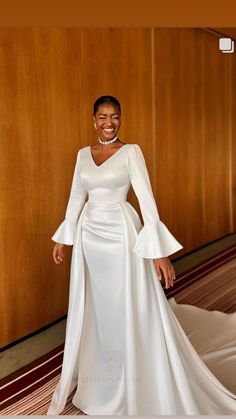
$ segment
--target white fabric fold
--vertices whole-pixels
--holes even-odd
[[[60,224],[54,235],[50,238],[57,243],[61,243],[67,245],[73,245],[74,243],[74,238],[76,230],[77,222],[66,219],[64,219],[64,221]]]
[[[138,255],[144,258],[153,258],[153,259],[165,257],[169,255],[174,253],[183,248],[183,247],[175,238],[170,232],[163,222],[160,220],[152,224],[145,224],[139,232],[135,245],[132,251]]]

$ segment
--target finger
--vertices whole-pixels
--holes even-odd
[[[173,275],[172,278],[172,286],[174,286],[174,282],[176,278],[175,279],[175,275]]]
[[[176,280],[176,276],[175,271],[173,268],[172,278],[173,284],[174,286],[174,281]]]
[[[172,282],[172,286],[174,286],[174,282],[176,278],[175,275],[176,274],[172,272],[171,274]]]
[[[53,250],[53,259],[56,264],[57,262],[57,252],[55,248]]]
[[[167,277],[168,284],[168,288],[172,286],[172,275],[171,270],[168,266],[167,273],[168,276]]]
[[[53,253],[54,257],[54,260],[56,264],[58,264],[62,261],[61,260],[60,254],[57,248],[55,248]]]
[[[158,264],[156,263],[154,263],[156,271],[158,276],[161,277],[162,276],[160,268]]]
[[[171,265],[169,271],[170,283],[172,287],[174,284],[174,280],[176,279],[175,276],[175,271],[173,265]]]
[[[169,285],[172,286],[173,286],[173,273],[171,267],[168,271],[169,275]]]
[[[162,276],[162,275],[159,265],[156,265],[156,269],[158,276]]]
[[[165,283],[165,288],[168,289],[169,287],[169,275],[168,270],[165,266],[165,269],[163,266],[162,270],[164,275]]]
[[[57,258],[59,262],[62,262],[63,260],[63,254],[60,250],[60,252],[58,252],[58,254]]]
[[[56,258],[56,262],[58,265],[61,261],[61,259],[59,255],[57,253]]]
[[[56,253],[54,256],[54,260],[56,264],[60,264],[59,263],[58,255]]]

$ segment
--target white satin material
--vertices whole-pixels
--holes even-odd
[[[218,379],[229,389],[236,395],[236,312],[232,313],[224,313],[216,310],[210,311],[192,305],[184,304],[177,304],[174,298],[170,298],[168,301],[187,336],[202,359]]]
[[[120,149],[101,166],[95,166],[89,147],[83,147],[78,154],[65,219],[51,238],[58,243],[73,244],[70,278],[69,301],[63,362],[61,376],[53,394],[47,415],[58,415],[63,411],[68,397],[73,390],[77,386],[72,402],[85,413],[93,415],[171,415],[236,414],[236,396],[213,375],[191,344],[166,298],[151,259],[170,255],[183,247],[160,220],[153,195],[145,162],[140,147],[135,144],[127,144]],[[143,227],[137,212],[125,198],[131,184],[138,198],[144,222]]]

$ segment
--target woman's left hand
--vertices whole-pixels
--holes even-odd
[[[153,259],[157,274],[161,277],[162,275],[161,271],[162,271],[164,276],[165,282],[165,288],[167,289],[172,286],[174,285],[174,281],[176,278],[175,271],[173,266],[171,263],[171,262],[168,257],[165,257],[161,258]]]

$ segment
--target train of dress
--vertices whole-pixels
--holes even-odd
[[[225,313],[215,310],[210,311],[190,304],[178,304],[172,296],[168,301],[178,320],[185,332],[188,338],[201,358],[208,367],[219,380],[223,384],[236,395],[236,312],[230,313]]]

